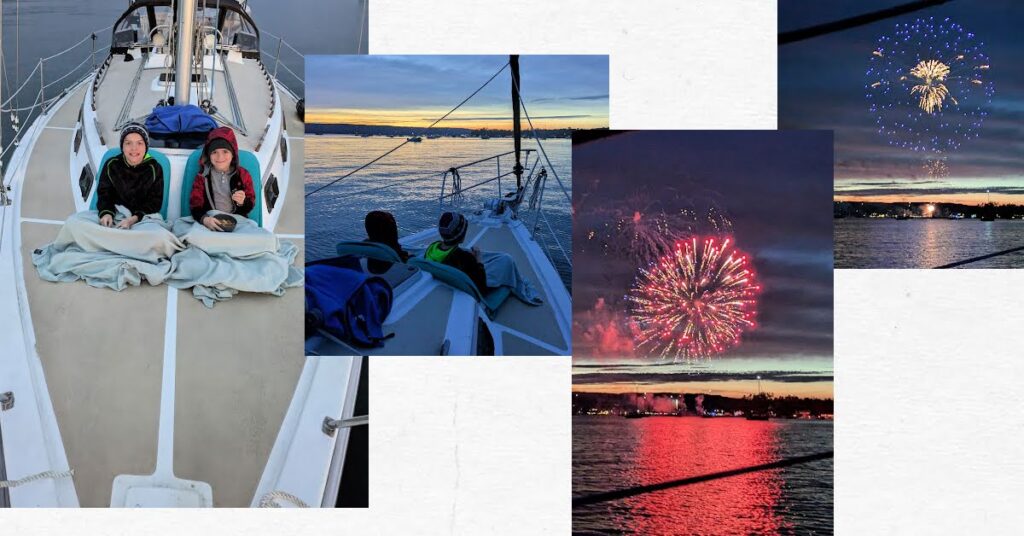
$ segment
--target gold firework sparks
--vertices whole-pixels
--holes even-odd
[[[919,107],[927,113],[933,113],[941,110],[945,98],[949,97],[954,104],[958,104],[955,98],[951,96],[944,82],[951,71],[949,66],[937,60],[923,60],[910,70],[911,75],[919,79],[921,83],[911,88],[911,95],[920,93]]]

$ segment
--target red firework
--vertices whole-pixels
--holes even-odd
[[[721,238],[712,237],[701,239],[694,237],[688,240],[676,242],[673,251],[640,271],[627,298],[630,304],[637,350],[652,350],[662,357],[685,358],[688,362],[707,359],[738,344],[742,333],[755,327],[756,296],[760,289],[747,255],[733,247],[731,237]]]

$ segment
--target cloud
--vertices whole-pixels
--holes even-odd
[[[510,121],[514,118],[510,116],[475,117],[452,116],[452,120],[461,121]],[[595,116],[587,114],[580,114],[578,115],[557,115],[535,116],[531,115],[531,119],[573,119],[595,117]],[[426,121],[432,121],[437,118],[424,117],[419,120]]]
[[[609,99],[609,94],[603,94],[601,95],[594,95],[574,97],[546,97],[533,99],[529,102],[536,103],[548,102],[567,101],[582,101],[605,100]]]
[[[616,383],[639,384],[650,384],[702,382],[745,381],[760,379],[764,381],[773,381],[783,383],[800,383],[831,382],[835,379],[832,371],[809,372],[803,371],[750,371],[748,372],[706,372],[672,373],[647,372],[633,373],[586,373],[574,374],[572,378],[574,384],[605,384]]]
[[[585,311],[574,311],[573,324],[573,339],[576,352],[589,357],[625,357],[634,355],[633,336],[628,327],[627,321],[622,313],[614,310],[607,306],[604,298],[600,297],[592,309]]]

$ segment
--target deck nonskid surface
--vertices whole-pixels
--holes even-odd
[[[61,226],[32,220],[64,221],[73,211],[69,149],[81,96],[76,95],[53,116],[61,128],[45,128],[33,148],[21,194],[21,252],[25,286],[36,343],[70,467],[75,470],[74,483],[82,506],[109,506],[113,479],[119,474],[148,475],[155,471],[165,339],[174,340],[176,367],[174,470],[177,476],[211,483],[217,506],[249,506],[302,368],[302,289],[290,289],[283,297],[241,294],[208,310],[187,291],[179,291],[173,322],[168,323],[168,287],[143,285],[119,292],[93,288],[83,283],[51,283],[40,280],[31,261],[31,252],[53,240]],[[291,172],[301,191],[302,141],[292,139]],[[288,213],[279,232],[302,234],[301,210],[297,218]],[[282,210],[291,211],[300,195],[292,190]],[[301,251],[295,265],[304,264]],[[299,247],[304,241],[291,238]]]
[[[551,305],[550,300],[528,258],[509,228],[501,227],[487,229],[475,245],[484,251],[502,251],[511,255],[522,275],[530,281],[544,300],[544,304],[537,306],[528,305],[512,296],[498,309],[494,321],[507,327],[524,333],[558,348],[565,348],[567,344],[558,328],[558,323]]]
[[[36,350],[40,358],[70,467],[75,470],[74,481],[81,506],[109,506],[113,478],[119,474],[151,474],[155,468],[166,302],[166,288],[145,286],[119,293],[82,284],[51,283],[39,279],[31,262],[31,251],[55,237],[60,227],[54,225],[22,222],[22,259],[36,340]]]
[[[262,133],[270,111],[271,96],[269,87],[258,64],[253,60],[245,60],[244,64],[230,63],[228,67],[246,131],[246,136],[236,130],[240,149],[253,150]],[[115,56],[96,94],[97,114],[103,129],[103,134],[108,145],[115,145],[120,133],[115,130],[124,105],[127,92],[121,88],[129,88],[138,70],[140,58],[130,62],[124,62],[122,56]],[[165,99],[165,90],[152,91],[153,83],[165,71],[161,69],[144,69],[128,113],[128,119],[136,119],[147,116],[160,99]],[[213,104],[217,107],[219,115],[235,124],[236,120],[233,113],[228,89],[223,72],[217,71],[213,78],[214,95]]]

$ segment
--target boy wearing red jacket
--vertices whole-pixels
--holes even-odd
[[[209,133],[200,162],[200,169],[194,180],[190,196],[190,211],[193,219],[213,231],[220,231],[224,230],[216,218],[207,214],[211,209],[247,217],[256,202],[252,179],[247,170],[239,165],[237,140],[233,132],[229,127],[219,127]]]

